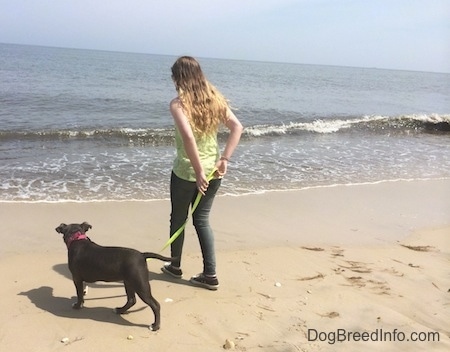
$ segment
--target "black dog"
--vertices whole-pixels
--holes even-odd
[[[146,258],[153,258],[165,261],[170,261],[174,258],[165,257],[155,253],[146,252],[142,253],[134,249],[119,247],[105,247],[95,244],[84,234],[93,227],[84,221],[82,224],[62,224],[56,228],[56,232],[64,234],[63,239],[67,246],[68,250],[68,265],[71,272],[76,289],[77,295],[77,302],[73,304],[73,309],[79,309],[83,307],[84,300],[83,296],[84,284],[98,281],[112,282],[123,281],[127,296],[127,303],[122,307],[114,309],[117,314],[123,314],[136,303],[135,293],[154,311],[155,321],[149,328],[155,331],[159,329],[160,325],[160,304],[152,297],[148,276],[148,270],[146,262]]]

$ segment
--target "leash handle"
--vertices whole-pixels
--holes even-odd
[[[183,225],[174,233],[171,236],[161,250],[162,251],[164,250],[176,240],[182,232],[187,224],[189,217],[188,217]],[[202,195],[199,191],[191,209],[190,213],[191,217],[198,205],[202,196]],[[214,177],[214,175],[218,168],[214,168],[211,173],[207,176],[207,182],[211,181]]]

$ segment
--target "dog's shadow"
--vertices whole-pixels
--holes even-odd
[[[19,293],[19,295],[25,296],[38,308],[60,317],[75,319],[88,319],[98,321],[111,323],[128,326],[148,327],[149,325],[131,323],[125,319],[120,315],[116,314],[111,307],[85,307],[81,309],[73,309],[72,304],[76,302],[76,297],[67,298],[54,296],[52,287],[46,286]],[[67,264],[58,264],[53,266],[53,270],[72,281],[72,276],[68,268]],[[123,287],[122,283],[110,283],[104,284],[98,283],[90,283],[89,286],[93,288],[100,288]],[[87,295],[84,301],[122,297],[126,300],[125,291],[124,294],[119,296],[113,296],[90,299]],[[130,310],[128,313],[139,311],[147,308],[147,306]],[[153,317],[149,318],[149,322]]]
[[[76,302],[76,297],[70,297],[72,298],[54,296],[53,288],[48,286],[44,286],[24,292],[18,293],[18,295],[25,296],[38,308],[59,317],[74,319],[83,319],[129,326],[147,327],[150,325],[132,323],[124,319],[122,315],[115,314],[111,307],[85,307],[81,309],[73,309],[72,304]],[[166,275],[162,273],[157,274],[149,271],[149,280],[158,280],[185,285],[190,285],[188,281],[170,278]],[[67,264],[58,264],[53,266],[54,271],[72,281],[72,276],[68,268]],[[100,288],[123,287],[123,283],[89,283],[88,287],[95,288]],[[124,294],[119,296],[98,297],[90,299],[87,295],[84,301],[123,297],[126,301],[126,295],[124,291]],[[128,313],[140,311],[149,307],[145,306],[137,309],[131,309]],[[149,319],[150,321],[153,317],[152,315]]]
[[[82,309],[73,309],[72,304],[77,300],[73,298],[58,297],[53,295],[53,287],[43,286],[42,287],[19,293],[19,295],[25,296],[38,308],[53,314],[56,316],[73,319],[83,319],[116,324],[127,326],[132,326],[147,327],[150,325],[138,324],[132,323],[124,319],[121,315],[115,314],[111,308],[101,307],[85,307]],[[137,310],[145,309],[145,307]]]

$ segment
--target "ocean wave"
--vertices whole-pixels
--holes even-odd
[[[142,145],[146,144],[157,145],[169,145],[173,143],[174,133],[174,129],[130,128],[113,128],[109,129],[84,129],[76,130],[72,129],[54,130],[26,131],[0,131],[0,140],[26,140],[31,141],[36,140],[43,141],[84,140],[104,140],[112,143],[116,142],[123,144],[138,144]]]
[[[386,116],[376,115],[357,117],[316,119],[312,121],[290,122],[279,124],[260,124],[246,127],[243,135],[252,138],[268,136],[295,135],[305,133],[332,134],[347,131],[385,133],[450,133],[450,114],[445,115],[435,114],[419,114],[415,115]],[[167,128],[121,128],[99,129],[73,129],[26,131],[0,131],[0,140],[4,141],[13,140],[43,141],[64,140],[104,140],[112,143],[150,145],[172,145],[174,140],[174,130],[172,126]],[[219,134],[219,139],[226,139],[227,132],[222,130]]]
[[[409,133],[414,132],[419,133],[423,132],[428,133],[441,133],[450,132],[450,114],[446,115],[432,114],[420,114],[416,115],[411,115],[389,116],[375,115],[359,117],[318,119],[310,122],[291,122],[278,125],[257,125],[246,128],[245,133],[254,137],[284,135],[293,135],[308,132],[312,133],[327,134],[348,131],[387,132]]]

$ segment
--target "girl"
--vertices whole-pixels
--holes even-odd
[[[209,223],[209,216],[213,201],[221,183],[221,179],[227,173],[227,165],[240,139],[243,129],[242,125],[231,110],[225,98],[205,77],[198,62],[193,58],[186,55],[176,60],[172,68],[172,77],[178,96],[170,102],[170,108],[175,124],[175,138],[177,153],[174,161],[170,185],[171,205],[170,234],[174,233],[185,223],[190,206],[194,201],[199,191],[203,195],[193,215],[193,222],[199,241],[203,258],[203,272],[191,278],[190,282],[195,285],[215,291],[220,286],[216,274],[216,264],[213,233]],[[163,272],[177,278],[182,278],[181,259],[184,237],[184,230],[171,245],[171,256],[179,259],[161,267]],[[218,129],[220,124],[226,125],[230,132],[223,153],[220,154],[217,138]],[[208,181],[207,176],[215,169],[214,180]]]

